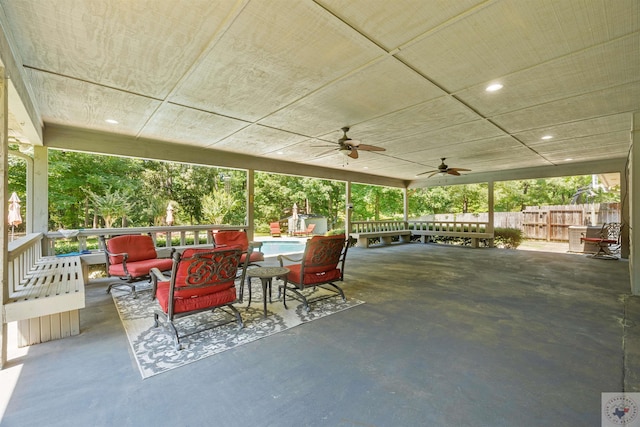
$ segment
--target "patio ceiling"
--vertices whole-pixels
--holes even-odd
[[[362,173],[418,185],[428,177],[415,175],[437,168],[442,156],[450,166],[472,169],[469,177],[522,169],[621,160],[628,155],[632,114],[640,110],[640,4],[637,0],[487,1],[465,0],[300,0],[238,1],[151,0],[94,2],[69,0],[0,0],[1,22],[28,92],[45,128],[63,129],[66,135],[91,131],[106,132],[127,142],[138,140],[166,149],[177,144],[177,150],[211,150],[217,156],[251,156],[267,170],[298,173],[321,168]],[[384,152],[361,152],[358,160],[348,159],[337,152],[322,155],[342,136],[342,126],[351,126],[349,137],[384,148]],[[23,128],[23,115],[11,104],[11,136],[39,145]],[[499,82],[505,87],[498,92],[486,92],[487,85]]]

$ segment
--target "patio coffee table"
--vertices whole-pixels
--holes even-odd
[[[254,277],[260,278],[263,292],[263,297],[264,317],[267,317],[267,288],[269,292],[269,303],[271,303],[271,287],[273,278],[282,277],[286,284],[286,276],[290,270],[284,267],[249,267],[246,272],[248,278],[250,279]],[[251,305],[251,280],[248,281],[249,291],[249,299],[247,308]]]

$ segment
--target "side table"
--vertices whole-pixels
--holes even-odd
[[[246,274],[249,279],[248,281],[249,291],[249,299],[247,309],[251,303],[251,283],[250,279],[254,277],[260,278],[263,292],[263,297],[264,317],[267,317],[267,288],[269,292],[269,303],[271,303],[271,287],[273,278],[283,278],[286,284],[286,276],[290,270],[284,267],[251,267],[247,269]]]

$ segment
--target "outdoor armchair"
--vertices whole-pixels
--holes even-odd
[[[113,287],[126,286],[130,288],[136,298],[136,282],[150,279],[150,269],[155,268],[161,271],[168,271],[172,268],[173,262],[171,258],[158,258],[158,257],[153,239],[148,235],[123,235],[113,237],[107,240],[103,234],[99,239],[105,254],[106,262],[106,270],[108,277],[118,277],[122,281],[111,283],[106,290],[108,294]]]
[[[334,282],[343,281],[345,261],[348,247],[345,234],[330,236],[315,236],[308,240],[302,258],[296,259],[283,255],[277,257],[280,264],[290,270],[283,285],[279,285],[279,296],[282,291],[283,304],[287,309],[286,302],[287,292],[291,293],[293,298],[303,302],[305,310],[309,311],[309,304],[338,295],[345,301],[344,291]],[[307,288],[321,287],[332,293],[328,295],[323,295],[313,298],[309,298],[302,292]],[[285,260],[293,263],[285,264]]]
[[[311,236],[316,226],[316,224],[314,223],[310,223],[305,230],[297,231],[294,232],[294,236]]]
[[[270,233],[272,237],[281,237],[281,230],[279,222],[273,222],[271,223],[270,224]]]
[[[181,349],[180,338],[237,321],[241,329],[244,326],[241,315],[232,304],[236,302],[236,293],[235,282],[242,251],[236,248],[225,249],[186,249],[181,256],[178,252],[173,255],[171,278],[165,277],[159,269],[153,268],[151,274],[154,289],[159,307],[154,313],[154,326],[158,327],[160,318],[173,337],[177,351]],[[214,311],[218,308],[228,316],[199,326],[197,330],[180,335],[175,322],[179,318],[209,310]]]
[[[258,266],[258,263],[264,261],[264,254],[260,250],[262,246],[262,242],[257,242],[249,241],[246,232],[237,230],[212,230],[211,233],[216,248],[239,248],[242,252],[240,263],[240,267],[243,278],[247,266]],[[242,279],[240,286],[240,292],[239,297],[241,302],[243,301],[244,281]]]
[[[581,242],[586,242],[596,244],[598,247],[598,251],[593,256],[593,258],[612,259],[618,259],[618,253],[620,252],[621,244],[621,239],[622,223],[604,223],[600,231],[598,237],[581,237]]]

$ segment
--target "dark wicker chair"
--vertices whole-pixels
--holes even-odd
[[[286,309],[286,302],[287,292],[291,293],[293,298],[303,302],[305,310],[309,311],[309,304],[331,297],[340,295],[345,302],[344,291],[334,282],[343,281],[345,261],[348,247],[345,234],[332,236],[315,236],[307,241],[304,253],[301,259],[295,259],[281,254],[277,258],[281,266],[288,268],[290,272],[286,276],[287,280],[284,284],[279,286],[279,296],[282,295],[283,303]],[[309,299],[302,292],[307,288],[321,287],[332,292],[331,294]],[[285,265],[285,261],[299,263]]]

